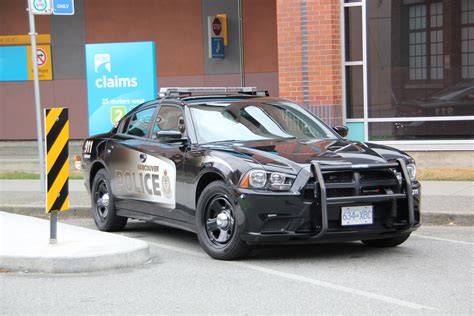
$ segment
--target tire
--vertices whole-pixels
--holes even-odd
[[[381,248],[388,247],[394,247],[399,245],[406,241],[409,237],[411,233],[403,235],[396,237],[379,239],[367,240],[362,240],[362,242],[366,245],[370,247],[377,247]]]
[[[110,177],[105,169],[100,169],[94,177],[91,193],[91,201],[93,217],[97,227],[99,230],[109,232],[122,230],[126,225],[128,218],[116,215],[116,211],[114,202],[114,198],[110,190],[111,187],[110,182]],[[108,199],[103,198],[107,193]]]
[[[232,198],[232,193],[224,181],[214,181],[205,188],[202,193],[197,204],[196,219],[197,234],[200,245],[206,252],[210,256],[215,259],[222,260],[235,260],[246,256],[250,250],[248,244],[240,239],[240,230],[235,220],[235,213],[236,209],[235,204]]]

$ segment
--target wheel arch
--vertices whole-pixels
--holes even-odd
[[[226,179],[219,171],[215,170],[207,170],[201,174],[197,183],[195,193],[195,199],[194,204],[197,208],[197,204],[202,193],[205,188],[211,183],[215,181],[223,181],[227,183],[228,184],[229,183]]]
[[[96,161],[92,164],[91,169],[89,175],[89,187],[91,190],[92,192],[92,187],[94,179],[96,175],[99,170],[103,169],[107,170],[107,169],[104,163],[100,161]]]

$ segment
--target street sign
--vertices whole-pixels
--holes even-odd
[[[208,35],[209,59],[225,59],[225,52],[224,47],[226,44],[226,25],[224,25],[224,18],[226,21],[226,17],[217,15],[219,16],[208,16]]]
[[[38,72],[39,80],[52,80],[53,78],[52,66],[51,57],[51,45],[37,45],[36,53],[37,59]],[[27,80],[33,80],[33,64],[31,56],[32,47],[27,45],[27,56],[28,76]]]
[[[215,17],[212,23],[212,29],[215,37],[216,36],[220,36],[222,31],[222,24],[219,18],[217,17]]]
[[[224,41],[225,40],[221,37],[213,37],[211,47],[212,45],[212,55],[211,55],[213,59],[218,58],[222,59],[225,58]]]
[[[74,15],[75,11],[74,8],[74,0],[53,0],[53,7],[52,7],[54,15]]]
[[[52,11],[51,0],[30,0],[30,9],[32,14],[37,15],[51,15]]]
[[[69,176],[69,160],[68,153],[69,129],[68,108],[51,108],[44,110],[44,115],[46,142],[45,146],[47,154],[46,157],[46,213],[50,213],[54,211],[65,211],[69,209],[69,188],[68,184]]]
[[[46,65],[47,61],[47,55],[44,49],[38,48],[37,51],[37,61],[38,67],[42,67]]]

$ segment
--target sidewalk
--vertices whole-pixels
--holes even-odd
[[[146,262],[150,259],[149,245],[143,241],[122,236],[60,223],[58,223],[58,243],[49,245],[49,221],[32,217],[0,212],[0,268],[15,271],[41,272],[52,273],[71,273],[86,272],[135,266]]]
[[[422,224],[435,225],[474,225],[474,181],[422,181]],[[39,180],[0,180],[0,211],[29,215],[40,217],[46,217],[40,191]],[[90,217],[90,197],[86,191],[82,180],[69,180],[70,190],[70,211],[61,213],[60,217]]]

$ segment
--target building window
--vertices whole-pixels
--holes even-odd
[[[409,76],[410,80],[424,80],[428,79],[428,68],[429,70],[429,79],[437,80],[443,79],[443,2],[432,2],[429,6],[429,18],[427,21],[427,4],[410,5],[408,9],[409,15],[408,21],[409,27]],[[427,48],[429,48],[429,68],[427,65]],[[429,38],[430,46],[427,45],[427,30],[429,30]]]
[[[410,58],[409,60],[410,80],[422,80],[426,79],[426,5],[422,4],[423,5],[414,5],[409,7],[409,54]]]
[[[435,2],[430,4],[430,79],[435,80],[439,80],[443,79],[443,12],[443,6],[442,2]]]
[[[461,29],[462,59],[461,70],[463,79],[470,79],[474,78],[474,0],[462,0],[461,9],[461,20],[462,27]]]

